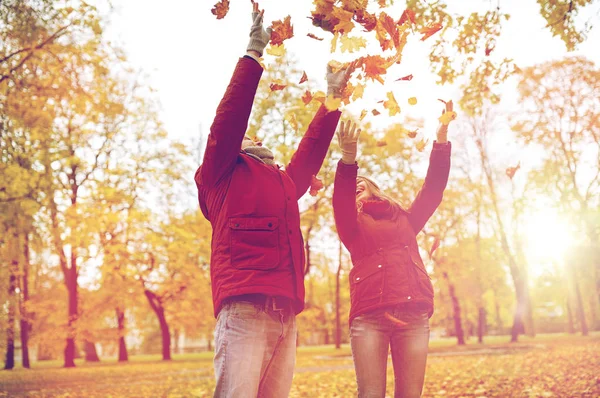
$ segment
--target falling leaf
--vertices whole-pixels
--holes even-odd
[[[387,66],[388,60],[378,55],[373,56],[369,56],[361,57],[361,61],[366,78],[379,81],[382,84],[384,84],[384,79],[380,76],[388,71],[386,70]]]
[[[354,17],[356,22],[363,26],[364,30],[367,32],[369,32],[376,28],[377,22],[377,17],[373,14],[371,14],[366,11],[360,11],[362,12],[357,12]]]
[[[400,113],[400,107],[395,99],[393,93],[388,91],[387,96],[388,100],[386,100],[383,104],[384,108],[388,109],[390,117]]]
[[[323,181],[316,176],[314,174],[311,178],[311,181],[309,193],[313,197],[317,195],[318,191],[322,189],[324,186]]]
[[[288,85],[284,83],[283,82],[283,81],[279,79],[275,79],[277,80],[272,81],[269,86],[271,91],[278,91],[283,89]]]
[[[407,323],[395,317],[388,312],[386,311],[384,315],[385,317],[393,323],[400,326],[405,326],[409,323]]]
[[[506,175],[512,180],[516,172],[520,167],[520,161],[517,165],[517,166],[512,167],[508,167],[506,170]]]
[[[363,109],[361,112],[361,114],[359,118],[360,121],[362,121],[367,114],[367,110]]]
[[[330,48],[330,52],[333,53],[336,51],[338,38],[339,38],[339,33],[335,32],[333,36],[331,42]]]
[[[386,7],[386,0],[378,0],[378,4],[380,8],[382,8]]]
[[[341,45],[341,52],[348,52],[352,53],[366,47],[366,39],[359,37],[350,37],[343,34],[340,39]]]
[[[334,27],[334,32],[340,32],[338,33],[348,34],[354,27],[354,23],[352,20],[354,13],[350,11],[347,11],[339,7],[335,7],[330,15],[339,21]]]
[[[312,98],[317,101],[321,103],[321,104],[325,104],[325,102],[327,98],[326,94],[322,91],[316,91],[316,92],[312,94]]]
[[[311,102],[313,98],[312,93],[308,90],[306,90],[306,91],[302,97],[302,100],[305,105],[307,105]]]
[[[495,46],[491,45],[493,46],[486,46],[485,51],[485,55],[488,56],[490,55],[493,50],[494,50]]]
[[[407,134],[409,138],[415,138],[417,136],[418,132],[418,128],[414,130],[409,130]]]
[[[332,72],[332,73],[336,73],[340,71],[340,70],[344,68],[344,64],[338,61],[334,60],[330,60],[327,65],[331,68]]]
[[[432,23],[422,28],[419,32],[423,34],[421,41],[423,41],[430,37],[437,32],[443,28],[443,25],[439,23]]]
[[[417,142],[416,141],[415,147],[416,145],[416,149],[420,152],[422,152],[425,148],[428,142],[428,140],[421,140]]]
[[[409,21],[411,25],[415,23],[415,16],[416,18],[415,12],[409,9],[405,9],[400,18],[398,22],[399,25],[403,25],[405,22]]]
[[[283,43],[278,45],[271,45],[267,47],[266,52],[268,54],[274,56],[280,56],[284,55],[286,51]]]
[[[520,74],[521,72],[522,74],[522,70],[516,65],[514,65],[514,73]]]
[[[311,38],[316,40],[321,41],[324,39],[322,38],[320,38],[315,35],[311,33],[308,33],[307,36]]]
[[[298,130],[298,123],[296,118],[296,114],[293,112],[289,111],[285,113],[284,118],[285,120],[289,122],[293,130],[296,131]]]
[[[365,86],[364,84],[356,84],[352,94],[352,100],[355,101],[363,97]]]
[[[332,95],[329,95],[324,105],[328,111],[333,111],[339,108],[341,104],[341,98],[336,98]]]
[[[408,103],[411,105],[416,105],[417,103],[417,98],[415,97],[411,97],[408,99]]]
[[[225,17],[229,10],[229,5],[230,1],[228,0],[222,0],[218,2],[217,2],[211,10],[211,13],[216,16],[217,19],[221,19]]]
[[[379,140],[376,142],[376,146],[378,147],[382,147],[387,145],[387,142],[384,140]]]
[[[299,84],[301,84],[307,81],[308,79],[305,71],[303,71],[303,74],[299,82]]]
[[[398,47],[399,43],[399,34],[396,22],[387,14],[385,12],[381,12],[379,17],[379,21],[381,25],[389,35],[393,42],[395,47]]]
[[[439,236],[435,235],[434,241],[430,250],[429,249],[429,253],[430,259],[433,255],[434,251],[438,248],[440,244],[440,240]]]
[[[272,32],[270,41],[271,45],[278,45],[283,43],[283,41],[292,37],[293,37],[293,27],[291,24],[291,18],[288,14],[283,21],[278,20],[273,22],[271,27],[273,31]]]
[[[380,114],[380,112],[378,110],[374,109],[373,108],[372,113],[375,117],[376,116]]]
[[[402,77],[398,79],[395,80],[397,81],[408,81],[412,80],[413,76],[414,75],[410,74],[409,75]]]
[[[456,112],[452,111],[447,111],[438,118],[438,120],[444,125],[449,125],[450,122],[455,119],[457,115]]]

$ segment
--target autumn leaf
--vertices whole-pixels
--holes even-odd
[[[387,142],[384,140],[379,140],[376,142],[376,146],[378,147],[382,147],[387,145]]]
[[[225,17],[229,10],[229,0],[222,0],[218,2],[217,2],[211,10],[211,13],[216,16],[217,19],[221,19]]]
[[[275,79],[277,80],[272,81],[269,86],[271,91],[278,91],[283,89],[288,85],[284,83],[283,82],[283,81],[279,79]]]
[[[485,55],[488,56],[490,55],[493,50],[494,50],[495,46],[491,45],[493,46],[486,46],[485,51]]]
[[[384,315],[385,317],[393,323],[400,326],[406,326],[407,324],[407,323],[395,317],[388,312],[386,311]]]
[[[449,125],[451,121],[455,119],[457,115],[456,112],[452,111],[447,111],[443,113],[438,119],[443,125]]]
[[[411,97],[408,99],[408,103],[411,105],[416,105],[417,103],[417,98],[415,97]]]
[[[270,42],[271,45],[278,45],[283,43],[283,41],[292,37],[293,37],[293,27],[291,24],[291,18],[289,15],[282,21],[278,20],[273,22],[271,27],[273,31],[272,32]]]
[[[378,110],[374,109],[373,108],[372,113],[375,117],[376,116],[380,115],[380,112]]]
[[[298,130],[298,123],[296,118],[296,114],[293,112],[289,111],[285,113],[284,118],[285,120],[289,122],[293,130],[296,131]]]
[[[280,56],[284,55],[286,51],[283,43],[278,45],[271,45],[267,47],[266,52],[268,54],[274,56]]]
[[[330,48],[330,52],[333,53],[336,51],[338,38],[339,38],[339,33],[335,32],[333,36],[331,42]]]
[[[307,81],[308,79],[305,71],[303,71],[303,74],[299,82],[299,84],[301,84]]]
[[[306,91],[302,97],[302,100],[305,105],[307,105],[311,102],[313,98],[312,93],[308,90],[306,90]]]
[[[315,35],[311,33],[308,33],[307,36],[311,38],[316,40],[321,41],[324,39],[322,38],[320,38]]]
[[[355,21],[358,23],[363,27],[366,32],[369,32],[376,28],[377,22],[377,17],[373,14],[371,14],[366,11],[360,11],[355,14]]]
[[[402,25],[408,21],[411,25],[415,23],[415,16],[416,18],[415,12],[409,9],[405,9],[400,18],[398,22],[399,25]]]
[[[388,109],[390,117],[400,113],[400,107],[395,99],[393,93],[388,91],[387,96],[388,100],[386,100],[383,104],[384,108]]]
[[[419,32],[423,34],[421,41],[423,41],[430,37],[437,32],[443,28],[442,24],[438,23],[432,23],[422,28]]]
[[[520,167],[520,161],[516,166],[512,167],[508,167],[506,170],[506,175],[512,180],[516,172]]]
[[[386,0],[378,0],[378,4],[380,8],[382,8],[386,7]]]
[[[333,111],[339,108],[341,104],[341,98],[336,98],[332,95],[328,95],[326,102],[324,104],[327,110],[329,111]]]
[[[418,132],[418,128],[414,130],[408,130],[408,134],[407,132],[408,137],[413,138],[415,138],[417,136]]]
[[[410,74],[409,75],[402,77],[398,79],[395,80],[397,81],[408,81],[412,80],[413,76],[414,75]]]
[[[347,11],[339,7],[335,7],[332,12],[331,16],[339,21],[334,27],[334,32],[338,33],[348,34],[354,27],[354,23],[352,20],[354,13],[350,11]]]
[[[323,181],[316,176],[314,174],[311,178],[311,181],[309,193],[312,196],[316,196],[319,190],[321,190],[324,186]]]
[[[354,89],[352,95],[352,100],[355,101],[363,97],[365,87],[367,87],[363,84],[356,84],[356,86],[354,86]]]
[[[363,109],[361,112],[359,119],[361,122],[367,114],[367,110]]]
[[[382,26],[386,31],[389,35],[393,42],[395,47],[398,47],[399,43],[399,35],[396,23],[389,15],[384,12],[380,12],[379,20]]]
[[[348,52],[352,53],[366,47],[366,39],[359,37],[350,37],[343,34],[340,39],[341,45],[341,52]]]
[[[423,140],[423,139],[419,141],[418,140],[415,145],[418,151],[421,152],[424,150],[428,142],[428,140]]]
[[[321,103],[321,104],[325,104],[326,98],[327,100],[327,95],[322,91],[316,91],[316,92],[312,94],[312,98],[317,101]]]
[[[387,66],[388,60],[378,55],[362,57],[361,61],[366,78],[370,78],[372,80],[376,80],[383,84],[385,83],[381,75],[387,72],[386,68]]]
[[[430,250],[429,251],[429,257],[432,258],[434,251],[438,248],[440,244],[440,240],[439,236],[435,235],[434,241]]]

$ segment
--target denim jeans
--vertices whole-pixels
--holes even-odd
[[[420,397],[423,388],[429,338],[429,324],[428,315],[426,311],[398,307],[381,310],[377,310],[354,318],[350,328],[350,339],[358,386],[358,394],[360,398],[372,397],[383,398],[386,394],[386,376],[388,353],[391,347],[392,360],[395,379],[395,392],[394,397]]]
[[[234,301],[224,305],[218,315],[215,331],[215,349],[214,364],[216,383],[214,397],[275,397],[287,397],[291,388],[296,352],[296,326],[295,315],[292,309],[281,310],[265,309],[264,306],[242,301]]]

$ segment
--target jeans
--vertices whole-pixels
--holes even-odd
[[[214,397],[275,397],[287,397],[291,388],[296,352],[296,327],[295,314],[291,308],[284,310],[265,309],[262,305],[241,301],[234,301],[224,305],[218,315],[215,330],[215,347],[214,366],[216,381]]]
[[[395,392],[394,397],[420,397],[423,388],[429,338],[429,322],[427,312],[418,310],[399,307],[393,308],[378,310],[354,318],[350,328],[350,339],[357,380],[359,397],[372,397],[383,398],[386,394],[386,376],[388,353],[391,347],[392,360],[395,379]]]

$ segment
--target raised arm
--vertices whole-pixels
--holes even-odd
[[[442,201],[444,191],[449,177],[451,149],[451,143],[447,141],[447,135],[448,123],[455,116],[449,117],[444,121],[444,113],[452,112],[454,116],[452,100],[446,103],[445,111],[442,114],[441,122],[437,131],[437,138],[433,145],[427,174],[423,185],[417,196],[411,205],[408,212],[409,221],[415,233],[418,234],[435,211]]]
[[[356,125],[350,122],[345,123],[342,121],[338,134],[339,145],[342,152],[342,158],[338,163],[335,176],[333,198],[333,207],[336,226],[339,236],[347,248],[356,233],[357,221],[356,194],[357,184],[357,176],[358,166],[356,162],[357,144],[360,133],[360,129],[356,130]]]
[[[269,27],[266,31],[262,25],[264,11],[259,11],[258,4],[254,3],[252,16],[253,20],[247,52],[245,56],[239,60],[224,96],[217,109],[216,116],[211,126],[203,161],[196,173],[195,180],[198,187],[209,188],[217,185],[222,178],[232,171],[241,148],[241,144],[247,128],[248,121],[255,95],[263,70],[258,60],[269,40],[271,32]]]
[[[338,110],[328,112],[325,106],[321,106],[315,115],[297,149],[286,168],[288,173],[296,185],[296,195],[298,200],[306,192],[310,184],[312,176],[318,174],[329,147],[341,114]],[[355,66],[353,63],[333,73],[330,64],[327,68],[328,95],[339,98]]]

